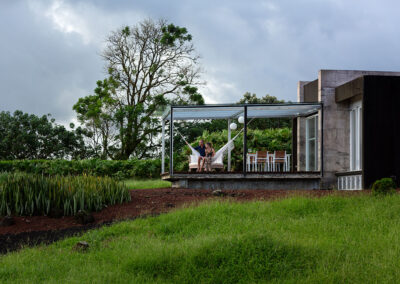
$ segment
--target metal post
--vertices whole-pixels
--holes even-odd
[[[173,106],[171,106],[170,115],[170,170],[169,168],[170,176],[174,175],[173,174]]]
[[[228,148],[228,172],[232,171],[231,170],[231,149],[232,149],[230,145]],[[230,130],[231,119],[228,119],[228,143],[231,139],[231,128]]]
[[[247,106],[244,106],[244,131],[243,136],[244,134],[243,141],[243,174],[246,175],[247,171]]]
[[[165,171],[165,121],[166,120],[162,119],[162,156],[161,161],[162,159],[161,163],[162,161],[161,169],[161,173],[162,175]]]

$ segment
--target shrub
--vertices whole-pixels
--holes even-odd
[[[75,215],[79,210],[92,211],[99,211],[106,205],[112,205],[118,203],[122,203],[130,200],[130,195],[128,189],[122,184],[108,177],[80,176],[50,176],[22,173],[4,173],[0,175],[0,215],[39,215],[48,214],[53,211],[61,210],[66,215]]]
[[[157,177],[160,175],[161,169],[161,163],[160,159],[148,160],[139,160],[135,159],[129,160],[102,160],[92,159],[90,160],[20,160],[0,161],[0,172],[25,172],[25,173],[49,175],[53,176],[58,175],[64,176],[73,175],[81,175],[83,174],[97,176],[108,176],[118,179],[122,179],[134,177],[142,178]]]
[[[382,195],[391,194],[395,192],[396,185],[392,178],[383,178],[382,179],[375,181],[372,187],[372,191],[373,195]]]

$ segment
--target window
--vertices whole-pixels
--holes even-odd
[[[361,152],[362,142],[362,108],[360,100],[359,102],[353,103],[350,108],[350,170],[353,171],[361,170],[362,158]]]
[[[318,116],[316,115],[306,119],[306,171],[317,171],[318,169]]]

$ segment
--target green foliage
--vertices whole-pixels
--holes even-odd
[[[2,173],[0,177],[0,215],[47,215],[53,210],[62,210],[65,215],[75,215],[79,210],[92,211],[98,211],[102,209],[107,205],[113,205],[117,203],[122,203],[130,200],[130,193],[124,185],[108,177],[78,176],[57,176],[47,177],[43,175],[37,175],[22,173]]]
[[[171,182],[158,179],[138,179],[134,178],[136,179],[131,179],[125,180],[123,181],[127,188],[131,190],[132,189],[148,189],[163,188],[167,188],[171,187]]]
[[[372,187],[372,193],[375,195],[381,195],[392,194],[395,192],[396,186],[396,185],[392,178],[382,178],[382,179],[375,181]]]
[[[255,130],[249,129],[247,133],[247,146],[249,150],[267,151],[284,150],[291,154],[292,133],[289,128],[282,128],[280,129],[275,129]],[[227,130],[222,130],[224,131],[214,132],[205,131],[190,145],[197,146],[200,139],[202,139],[207,142],[211,142],[215,150],[217,151],[228,142],[228,138]],[[231,153],[232,156],[231,163],[232,170],[241,170],[243,165],[243,134],[242,134],[234,140],[234,148]],[[176,148],[176,155],[174,158],[174,169],[180,171],[188,169],[188,156],[191,152],[188,146],[184,146],[180,150]],[[232,131],[232,138],[237,134],[239,130]],[[226,160],[227,158],[225,155],[225,165],[227,164]]]
[[[377,199],[364,194],[359,196],[312,198],[295,197],[271,202],[213,202],[178,210],[155,217],[144,218],[119,223],[96,230],[92,230],[81,236],[70,238],[48,245],[25,249],[0,257],[0,283],[39,283],[45,281],[53,283],[77,282],[82,283],[363,283],[397,283],[400,276],[398,265],[400,257],[399,243],[400,227],[400,195],[392,195]],[[73,251],[72,247],[82,239],[90,244],[89,251],[82,253]]]
[[[0,160],[9,159],[41,159],[64,158],[68,157],[77,158],[84,158],[91,157],[92,153],[86,146],[84,141],[85,135],[85,131],[79,127],[74,130],[67,130],[64,126],[55,124],[54,119],[49,119],[50,115],[40,117],[28,114],[18,110],[11,114],[8,112],[0,112]]]
[[[191,42],[192,37],[185,28],[169,24],[164,20],[154,21],[150,19],[146,19],[131,27],[124,27],[113,32],[106,38],[106,45],[102,53],[110,77],[103,81],[99,81],[94,95],[80,99],[74,107],[80,121],[92,135],[93,147],[101,158],[106,158],[125,160],[133,157],[140,159],[154,157],[160,144],[159,134],[161,130],[161,124],[158,115],[172,101],[184,104],[193,102],[198,103],[204,103],[203,97],[199,94],[196,86],[199,82],[198,57]]]
[[[192,40],[192,36],[188,33],[186,28],[173,25],[174,24],[170,24],[166,26],[163,26],[161,30],[163,34],[160,40],[161,44],[173,46],[177,40],[181,42],[182,43],[185,41],[190,41]]]
[[[124,179],[133,177],[144,178],[154,178],[160,176],[161,168],[161,162],[159,159],[149,160],[139,160],[135,159],[129,160],[102,160],[93,159],[89,160],[22,160],[0,161],[0,172],[22,172],[35,174],[52,175],[60,175],[64,176],[71,175],[81,175],[83,174],[97,176],[107,176],[119,179]]]

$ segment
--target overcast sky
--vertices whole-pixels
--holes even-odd
[[[399,1],[316,0],[236,1],[231,0],[173,1],[157,0],[136,1],[86,0],[82,1],[40,0],[33,1],[13,0],[0,0],[0,110],[13,111],[17,109],[40,115],[50,113],[60,122],[65,123],[76,117],[71,108],[78,98],[92,93],[96,81],[105,77],[103,60],[99,56],[108,33],[122,26],[133,25],[145,18],[164,18],[177,25],[187,27],[193,38],[198,53],[202,56],[203,78],[208,84],[201,90],[207,103],[225,103],[236,102],[247,91],[261,95],[269,94],[285,100],[296,100],[297,80],[315,80],[319,69],[352,69],[400,71]]]

